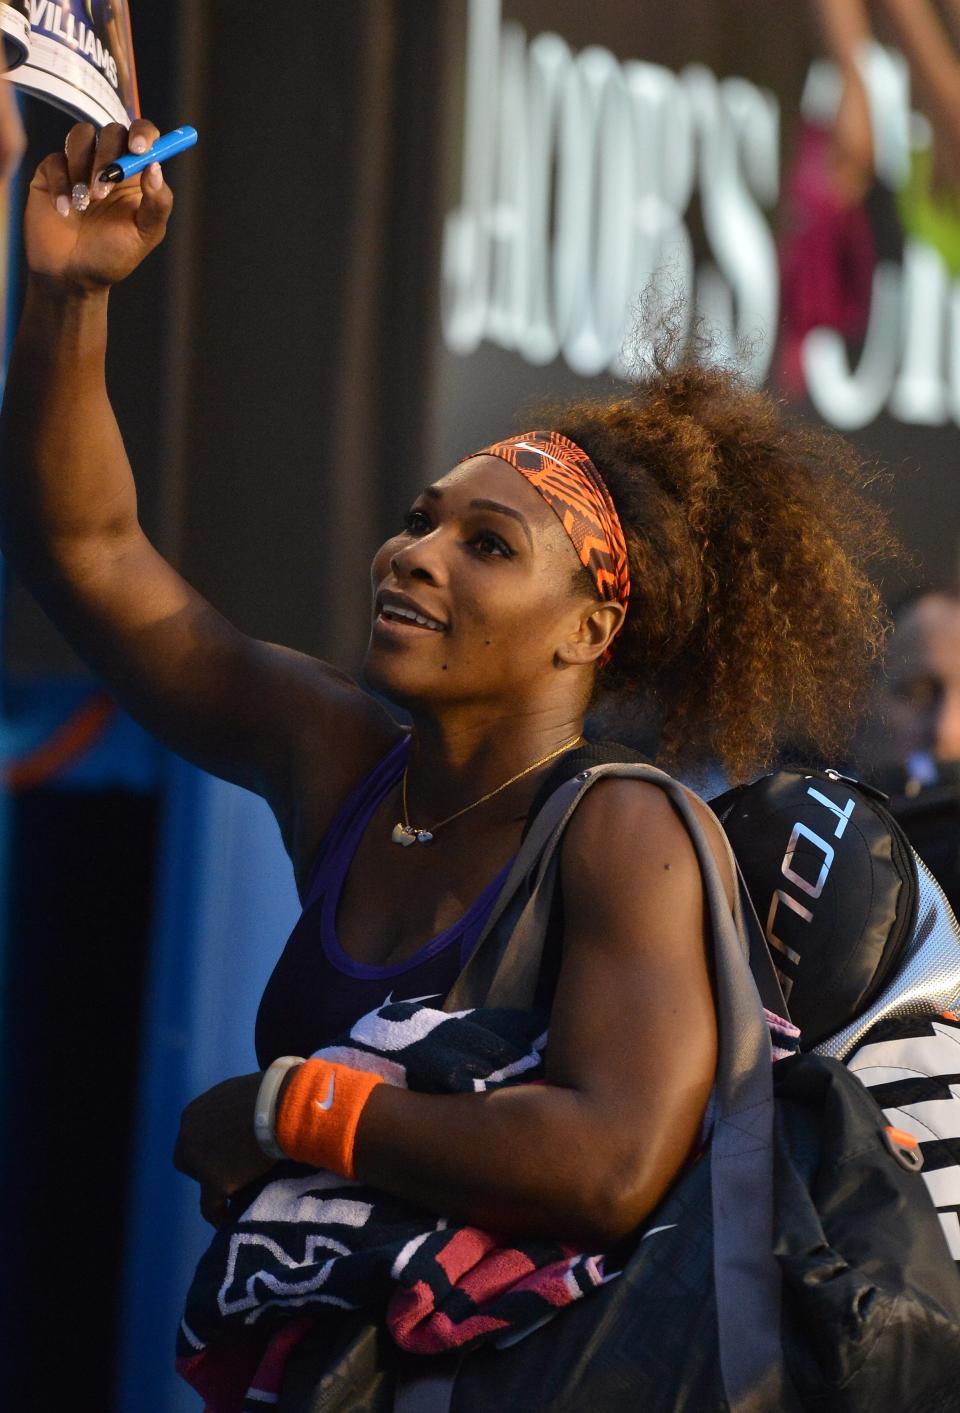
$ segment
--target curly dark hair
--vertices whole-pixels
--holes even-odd
[[[881,508],[862,493],[878,477],[853,446],[832,432],[791,422],[770,395],[750,388],[736,371],[687,359],[671,366],[661,351],[645,377],[626,395],[539,407],[537,423],[563,433],[588,452],[608,486],[626,534],[631,576],[630,608],[609,666],[598,674],[598,693],[651,703],[659,734],[658,761],[679,767],[714,759],[736,780],[772,763],[785,741],[825,757],[841,751],[855,723],[889,626],[880,591],[868,573],[874,561],[898,559],[899,551]]]

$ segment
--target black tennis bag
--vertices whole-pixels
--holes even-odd
[[[479,1004],[529,1007],[535,1003],[555,897],[559,838],[583,792],[607,774],[639,776],[664,787],[688,827],[704,874],[714,945],[720,1043],[712,1138],[703,1156],[681,1177],[643,1227],[607,1265],[619,1271],[607,1284],[534,1330],[457,1358],[408,1359],[387,1348],[380,1329],[372,1322],[343,1342],[321,1376],[281,1396],[279,1413],[500,1413],[566,1413],[593,1408],[608,1413],[775,1413],[815,1409],[827,1413],[956,1413],[960,1408],[960,1280],[917,1166],[916,1143],[888,1128],[878,1104],[837,1058],[805,1052],[772,1064],[764,1007],[785,1015],[784,1001],[761,929],[748,902],[732,918],[706,835],[685,788],[648,765],[606,764],[586,769],[554,791],[534,822],[482,940],[445,1004],[449,1010]],[[774,890],[827,906],[841,876],[811,835],[833,848],[844,838],[883,860],[883,847],[860,817],[863,796],[839,778],[798,773],[789,784],[795,796],[778,815],[780,826],[811,784],[849,792],[821,808],[840,832],[833,843],[807,818],[791,819]],[[891,927],[863,927],[889,986],[917,941],[920,899],[907,880],[884,896]],[[848,983],[827,987],[832,1019],[851,1024],[840,995],[882,1008],[885,988],[850,958],[842,967]],[[798,958],[780,970],[797,1001],[809,978],[823,978],[825,965],[778,924],[781,907],[802,922],[803,915],[777,898],[773,930]],[[748,811],[765,793],[750,787],[730,803]],[[838,895],[836,940],[849,936]],[[766,886],[771,874],[755,861],[754,881]],[[778,848],[775,826],[766,820],[767,838]],[[890,940],[899,921],[904,936]]]
[[[730,1401],[725,1390],[718,1334],[710,1152],[683,1177],[650,1219],[618,1278],[513,1346],[481,1349],[464,1357],[453,1384],[449,1406],[456,1413],[486,1413],[493,1409],[574,1413],[591,1408],[606,1413],[702,1413],[743,1408],[771,1413],[797,1409],[839,1413],[957,1413],[960,1401],[960,1285],[919,1175],[895,1161],[887,1147],[882,1116],[856,1079],[834,1062],[800,1056],[780,1062],[775,1087],[775,1252],[782,1283],[782,1371]],[[757,1332],[738,1324],[732,1338],[749,1342]]]
[[[920,889],[917,858],[896,820],[885,807],[885,795],[835,771],[783,769],[711,800],[711,807],[721,820],[759,918],[794,1024],[800,1028],[804,1050],[840,1032],[854,1017],[864,1015],[900,967],[916,927]]]

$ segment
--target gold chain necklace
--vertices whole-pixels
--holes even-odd
[[[402,778],[402,794],[403,822],[399,822],[394,826],[391,837],[393,842],[404,847],[417,843],[424,845],[431,844],[438,830],[469,811],[488,801],[511,785],[559,756],[579,743],[583,738],[579,735],[533,763],[478,799],[435,824],[431,830],[420,829],[410,824],[407,797],[407,767],[405,766]]]

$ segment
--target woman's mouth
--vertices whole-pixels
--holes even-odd
[[[382,604],[374,621],[379,625],[388,625],[405,629],[424,630],[434,632],[445,632],[445,625],[437,620],[406,607],[392,604]]]

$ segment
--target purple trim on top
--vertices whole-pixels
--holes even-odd
[[[360,979],[389,979],[411,970],[429,960],[457,940],[461,934],[469,933],[474,922],[484,920],[503,884],[511,864],[512,859],[496,876],[461,917],[446,929],[427,942],[405,961],[388,966],[373,966],[355,961],[346,954],[340,946],[335,932],[335,918],[346,870],[342,874],[337,885],[324,896],[321,915],[321,946],[331,965],[341,972]]]
[[[472,932],[481,928],[505,880],[513,861],[509,860],[460,918],[429,941],[403,962],[387,966],[373,966],[353,960],[340,946],[336,931],[336,916],[347,873],[361,838],[373,814],[402,774],[411,738],[406,734],[360,783],[340,808],[329,828],[307,892],[305,910],[322,895],[320,907],[320,939],[322,948],[331,965],[342,973],[358,979],[388,979],[402,974],[431,959],[462,936],[464,951],[469,955],[476,940]]]
[[[303,906],[304,911],[314,902],[324,880],[322,876],[326,866],[343,847],[346,832],[351,831],[358,815],[363,811],[369,796],[376,792],[375,804],[379,804],[389,788],[402,772],[396,767],[409,748],[411,737],[409,733],[402,737],[359,783],[341,805],[326,831],[317,859],[310,874]],[[363,822],[364,826],[371,811],[365,811]],[[379,789],[384,778],[388,781],[385,788]],[[352,857],[356,842],[350,851]]]

